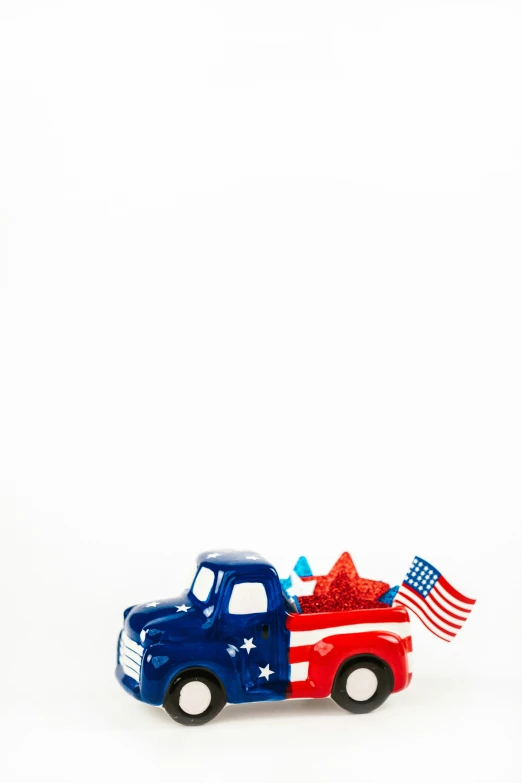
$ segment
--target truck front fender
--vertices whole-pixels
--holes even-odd
[[[201,657],[197,657],[194,650],[189,651],[186,647],[164,643],[159,643],[148,648],[144,652],[141,679],[141,696],[143,701],[156,706],[162,706],[167,689],[172,679],[185,670],[198,669],[204,670],[213,675],[221,684],[226,692],[227,680],[231,679],[228,669],[218,661],[210,661]]]

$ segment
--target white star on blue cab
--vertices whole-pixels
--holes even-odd
[[[274,673],[269,667],[269,664],[267,664],[266,667],[259,667],[260,671],[260,673],[257,678],[265,677],[267,681],[269,680],[269,676]]]
[[[176,605],[177,613],[182,612],[188,612],[188,611],[191,607],[184,604],[183,604],[179,606]]]
[[[253,642],[253,637],[249,639],[244,638],[244,643],[245,644],[241,645],[241,649],[245,649],[249,655],[251,649],[256,648],[256,646]]]

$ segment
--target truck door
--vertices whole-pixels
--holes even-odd
[[[224,642],[228,644],[228,651],[234,661],[234,666],[247,700],[259,700],[280,698],[284,696],[288,679],[287,672],[286,649],[282,650],[282,643],[279,625],[280,621],[278,607],[270,607],[270,594],[262,580],[253,578],[247,579],[239,578],[228,586],[224,599],[220,625],[220,635]]]

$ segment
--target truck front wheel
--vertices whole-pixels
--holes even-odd
[[[193,670],[176,676],[171,682],[167,690],[163,704],[164,708],[171,718],[180,723],[187,725],[201,725],[215,718],[226,704],[226,696],[221,683],[206,671]]]
[[[389,667],[381,660],[373,656],[351,658],[340,667],[335,679],[332,690],[332,698],[342,708],[354,713],[367,713],[382,705],[393,689],[393,678]]]

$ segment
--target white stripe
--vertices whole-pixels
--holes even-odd
[[[435,583],[434,589],[441,594],[442,597],[451,603],[462,609],[471,610],[473,605],[467,604],[454,597],[446,590],[442,586],[439,581]]]
[[[141,657],[143,656],[144,650],[142,646],[138,644],[128,637],[126,633],[122,633],[121,638],[124,644]]]
[[[458,619],[450,614],[446,609],[442,609],[430,600],[430,596],[428,596],[425,602],[427,605],[435,615],[439,614],[443,617],[447,624],[451,625],[452,624],[458,626],[458,628],[451,628],[452,632],[457,632],[457,630],[461,628],[466,618],[462,618]],[[435,622],[440,622],[435,616],[434,619]]]
[[[290,664],[290,682],[302,681],[306,680],[308,676],[309,662],[307,661],[298,663]]]
[[[139,673],[136,673],[136,672],[125,665],[122,666],[122,667],[125,674],[127,675],[139,683]]]
[[[455,621],[443,614],[437,607],[433,607],[424,600],[419,597],[419,602],[428,615],[428,618],[436,625],[440,625],[444,631],[452,633],[457,633],[461,626],[460,624],[457,628],[452,627],[451,623]],[[408,597],[412,605],[415,605],[415,601],[412,600],[408,590],[402,590],[402,587],[397,594],[404,597]],[[441,613],[441,617],[437,616],[439,612]]]
[[[412,653],[408,651],[407,656],[408,671],[411,675],[413,669],[412,668]]]
[[[322,639],[335,635],[339,635],[352,634],[377,631],[384,633],[392,633],[397,635],[403,639],[411,635],[410,626],[409,622],[394,623],[392,622],[382,622],[380,623],[365,623],[332,627],[302,631],[291,631],[290,638],[290,647],[295,647],[315,644]]]
[[[463,615],[459,614],[459,610],[449,605],[445,599],[443,598],[442,594],[437,592],[434,588],[429,595],[426,600],[432,597],[449,613],[453,613],[457,618],[463,622],[467,619],[468,615]],[[437,611],[441,611],[441,609],[435,606],[434,609]],[[459,622],[455,619],[452,619],[453,622]]]
[[[435,634],[442,637],[447,641],[451,641],[452,637],[449,636],[434,626],[433,625],[428,618],[426,618],[421,612],[422,621],[426,623],[427,627]],[[403,603],[406,607],[412,611],[421,611],[416,608],[415,604],[409,600],[408,596],[404,595],[399,591],[395,600],[398,603]]]
[[[120,650],[124,655],[128,656],[131,660],[135,661],[138,665],[141,664],[142,658],[137,654],[127,647],[122,643],[120,646]]]
[[[450,623],[454,622],[451,618],[447,618],[446,614],[441,613],[439,609],[431,607],[427,602],[423,601],[421,604],[428,616],[435,626],[440,626],[446,633],[453,634],[457,634],[461,626],[455,622],[456,628]],[[414,605],[413,600],[411,605]]]

